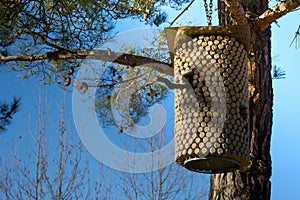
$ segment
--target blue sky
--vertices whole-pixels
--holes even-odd
[[[273,163],[272,190],[272,200],[287,199],[297,199],[298,195],[298,189],[300,174],[296,167],[300,165],[300,160],[298,152],[299,148],[300,132],[298,126],[300,123],[300,119],[299,115],[300,109],[299,105],[300,97],[300,89],[298,85],[300,70],[299,63],[300,53],[300,49],[295,50],[295,46],[289,47],[290,44],[299,25],[300,13],[299,11],[288,14],[278,21],[280,28],[275,25],[272,26],[272,46],[273,64],[283,68],[287,74],[285,80],[274,80],[273,83],[274,92],[273,123],[273,129],[271,145],[271,151]]]
[[[298,152],[300,149],[299,145],[300,137],[299,128],[300,120],[299,116],[300,108],[298,104],[300,100],[300,88],[298,84],[300,72],[299,60],[300,56],[300,49],[296,50],[294,47],[288,47],[293,38],[299,24],[300,15],[300,11],[288,14],[278,21],[280,27],[272,25],[272,47],[273,65],[277,65],[285,70],[287,74],[286,79],[273,81],[274,94],[273,121],[273,129],[271,147],[273,174],[271,178],[272,184],[272,200],[291,199],[295,199],[299,196],[298,191],[300,172],[297,168],[300,164],[300,160]],[[20,143],[18,136],[23,134],[28,124],[29,117],[34,118],[37,106],[35,103],[39,96],[48,96],[51,106],[51,115],[58,119],[58,114],[54,111],[63,100],[57,97],[63,97],[63,92],[55,86],[46,86],[42,85],[34,78],[23,80],[12,73],[5,73],[1,72],[0,81],[0,101],[10,101],[15,96],[22,97],[22,105],[21,110],[15,117],[12,124],[8,127],[8,131],[0,135],[0,143],[2,146],[7,143],[13,143],[18,146]],[[201,0],[197,0],[192,6],[178,21],[184,23],[188,21],[194,22],[198,25],[205,25],[206,21],[203,12],[203,4]],[[128,22],[121,23],[119,27],[120,32],[127,30],[131,30],[135,28],[142,27],[138,22],[134,21],[128,25]],[[172,12],[169,17],[170,21],[180,12]],[[68,96],[67,101],[72,100]],[[201,15],[198,9],[201,9]],[[198,21],[199,17],[202,21]]]

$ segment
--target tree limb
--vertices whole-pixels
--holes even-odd
[[[284,15],[292,11],[298,7],[300,6],[300,0],[286,0],[288,1],[281,2],[275,5],[273,8],[266,11],[261,15],[256,18],[255,21],[254,29],[258,31],[262,31],[270,25],[275,21]]]
[[[239,0],[223,0],[226,5],[228,8],[231,14],[231,17],[236,21],[237,25],[240,25],[247,24],[247,20],[244,9],[242,5]]]
[[[153,68],[153,69],[165,74],[173,76],[173,70],[170,63],[163,62],[159,61],[146,57],[124,53],[120,53],[114,52],[108,49],[109,50],[74,50],[66,52],[64,51],[56,51],[48,52],[44,54],[37,55],[15,56],[4,56],[0,54],[0,62],[5,63],[17,61],[26,61],[30,62],[44,60],[61,60],[84,59],[92,59],[104,61],[113,62],[118,64],[127,65],[133,67],[138,66],[142,66],[142,65]]]

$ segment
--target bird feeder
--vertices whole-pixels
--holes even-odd
[[[249,48],[249,36],[250,32],[248,26],[207,26],[205,27],[172,27],[165,30],[174,69],[174,75],[175,87],[174,91],[175,105],[175,126],[174,130],[175,138],[175,159],[178,164],[185,167],[190,170],[205,173],[219,173],[231,171],[245,167],[249,161],[249,138],[248,93],[247,54]]]

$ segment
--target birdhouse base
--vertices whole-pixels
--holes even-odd
[[[185,161],[183,166],[189,170],[202,173],[211,174],[229,172],[240,168],[241,167],[240,163],[235,160],[229,158],[219,157],[206,157],[202,158],[194,157],[188,157]]]

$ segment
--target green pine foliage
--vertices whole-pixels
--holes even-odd
[[[19,98],[14,98],[12,103],[11,104],[5,103],[0,103],[0,133],[6,131],[6,127],[11,124],[11,120],[12,120],[14,115],[19,111],[20,103],[21,99]]]
[[[167,21],[167,13],[163,10],[166,6],[176,9],[180,9],[192,0],[78,0],[47,0],[43,1],[29,0],[7,0],[5,1],[0,1],[0,56],[35,56],[47,54],[47,59],[42,59],[33,61],[25,62],[18,61],[6,63],[0,63],[0,70],[17,71],[24,80],[34,75],[38,77],[43,84],[57,84],[62,88],[68,90],[72,89],[68,85],[74,85],[75,81],[75,75],[79,68],[83,60],[77,58],[65,60],[55,58],[55,53],[58,52],[66,54],[71,53],[77,50],[92,50],[114,37],[116,33],[115,29],[117,22],[123,19],[137,19],[146,24],[153,26],[158,26]],[[120,78],[126,80],[130,79],[134,80],[135,76],[139,76],[143,75],[136,83],[134,87],[135,93],[131,96],[130,105],[130,115],[134,122],[137,122],[141,117],[146,115],[151,105],[162,100],[167,95],[167,88],[160,84],[155,83],[155,78],[162,75],[152,70],[141,68],[134,70],[125,66],[111,64],[112,66],[106,69],[104,76],[98,83],[97,97],[98,97],[96,104],[100,120],[109,125],[114,124],[111,112],[111,98],[113,89],[116,84],[121,89],[127,87],[129,83],[125,81],[120,83]],[[168,62],[168,53],[162,49],[158,48],[162,41],[150,48],[136,49],[126,53],[145,56],[164,62]],[[76,88],[84,92],[88,89],[83,83]]]

